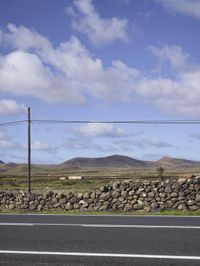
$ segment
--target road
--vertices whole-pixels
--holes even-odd
[[[0,215],[0,265],[74,265],[90,265],[94,266],[113,265],[195,265],[200,265],[200,217],[138,216],[100,216],[78,215],[5,215]]]

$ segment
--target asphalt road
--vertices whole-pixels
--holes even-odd
[[[191,217],[131,216],[108,216],[70,215],[0,215],[0,265],[77,265],[90,265],[94,266],[99,265],[180,265],[200,265],[200,217]]]

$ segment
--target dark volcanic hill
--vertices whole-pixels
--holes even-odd
[[[0,164],[6,164],[4,162],[0,160]]]
[[[144,167],[149,166],[149,162],[138,160],[132,158],[127,156],[117,155],[112,155],[112,156],[96,158],[82,158],[80,157],[69,160],[61,164],[61,166],[68,167],[114,167],[122,167],[120,168],[127,167]]]

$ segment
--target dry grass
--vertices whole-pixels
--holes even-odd
[[[72,169],[66,169],[61,167],[53,166],[48,166],[34,165],[32,168],[32,189],[35,191],[40,192],[48,190],[63,191],[83,192],[88,191],[97,187],[104,185],[112,180],[131,179],[142,179],[157,178],[157,172],[155,168],[145,168],[141,169],[137,168],[94,168]],[[6,165],[0,165],[0,186],[2,190],[8,190],[12,191],[27,190],[27,165],[17,165],[13,167],[9,167]],[[179,169],[167,169],[164,173],[164,177],[168,178],[172,178],[182,176],[190,176],[193,174],[197,175],[200,174],[200,168],[183,168]],[[72,181],[66,179],[69,175],[80,175],[86,178],[82,180],[76,180]],[[66,180],[62,180],[58,179],[62,176],[65,176]]]

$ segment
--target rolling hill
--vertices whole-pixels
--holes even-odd
[[[129,167],[136,168],[153,168],[157,167],[170,168],[181,168],[196,167],[200,167],[200,163],[199,161],[195,161],[183,159],[168,157],[164,157],[156,161],[148,161],[138,160],[127,156],[119,155],[111,155],[113,156],[94,158],[89,158],[79,157],[71,159],[59,165],[60,166],[68,168],[74,167],[78,168],[87,167],[102,167],[123,168]]]
[[[179,168],[183,167],[181,168],[190,167],[200,167],[200,162],[198,161],[189,160],[176,158],[168,157],[164,157],[162,158],[157,161],[156,160],[156,164],[158,164],[158,165],[163,167],[164,168]]]
[[[131,158],[131,157],[119,155],[111,155],[113,156],[94,158],[84,158],[78,157],[67,161],[61,164],[61,166],[66,167],[91,167],[113,167],[113,168],[117,167],[121,168],[126,167],[145,167],[149,166],[149,162],[139,160]]]
[[[196,168],[200,168],[200,161],[196,161],[177,158],[167,157],[163,157],[156,161],[151,161],[139,160],[128,156],[120,155],[110,155],[112,156],[94,158],[78,157],[68,160],[60,164],[56,165],[52,165],[48,164],[44,165],[34,164],[32,166],[39,169],[54,169],[57,171],[64,168],[70,169],[93,168],[155,168],[162,167],[166,169],[173,169]],[[27,168],[26,164],[9,163],[5,163],[0,160],[1,170],[3,169],[5,170],[14,169],[22,171]]]

